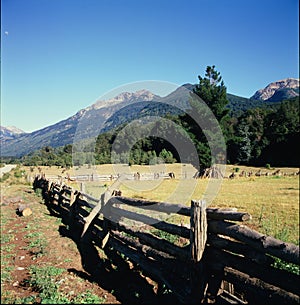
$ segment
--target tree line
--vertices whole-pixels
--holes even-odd
[[[43,165],[68,167],[80,165],[87,163],[101,164],[118,162],[131,164],[151,164],[163,162],[167,163],[180,162],[193,162],[193,156],[185,156],[186,160],[182,160],[177,148],[170,139],[176,135],[176,142],[183,146],[192,141],[196,151],[200,166],[206,168],[211,166],[217,160],[213,160],[207,138],[209,135],[203,131],[194,118],[198,115],[205,118],[206,113],[198,99],[190,99],[190,109],[183,114],[165,115],[166,120],[150,121],[138,126],[131,124],[123,124],[98,136],[94,145],[87,144],[83,151],[74,153],[72,143],[60,148],[45,147],[28,155],[24,156],[17,160],[13,159],[8,160],[14,162],[18,161],[26,165],[34,166]],[[249,109],[237,112],[229,108],[229,102],[227,98],[227,89],[221,76],[214,66],[207,66],[204,77],[198,76],[199,83],[195,87],[192,93],[204,101],[218,122],[224,136],[226,147],[226,163],[262,166],[269,164],[273,166],[299,166],[299,97],[278,103]],[[119,136],[123,131],[127,134]]]

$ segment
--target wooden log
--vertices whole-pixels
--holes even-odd
[[[173,259],[171,258],[173,257],[166,253],[142,244],[137,240],[135,240],[132,238],[124,235],[120,232],[114,230],[110,233],[114,236],[119,240],[120,240],[129,246],[130,246],[135,248],[148,257],[151,257],[157,260],[168,259]]]
[[[225,290],[223,290],[222,294],[219,295],[217,301],[218,302],[219,300],[220,304],[248,304],[248,302],[242,300],[238,297]],[[215,303],[215,298],[213,303]]]
[[[69,204],[71,207],[74,202],[75,202],[76,198],[76,191],[75,191],[72,189],[70,193],[70,200]]]
[[[99,199],[93,197],[85,193],[82,193],[81,191],[81,195],[89,200],[97,203],[99,200]]]
[[[292,263],[299,265],[299,247],[293,244],[284,242],[269,236],[264,235],[243,225],[236,225],[229,222],[212,220],[208,222],[208,227],[209,231],[218,234],[226,235],[238,240],[244,242],[255,249],[263,253],[267,253],[271,255]]]
[[[207,282],[207,278],[204,272],[204,267],[201,261],[204,251],[206,245],[207,235],[207,227],[206,204],[204,201],[196,201],[192,200],[190,212],[191,212],[190,219],[190,242],[191,264],[191,293],[190,297],[192,303],[199,303],[203,300]]]
[[[207,209],[207,216],[209,219],[220,220],[242,221],[247,221],[251,219],[252,218],[250,214],[245,212],[238,212],[230,210],[222,209]]]
[[[204,201],[196,201],[192,200],[191,205],[190,229],[190,239],[191,257],[192,261],[196,263],[200,261],[202,257],[205,248],[207,237],[207,225],[206,210],[206,206]]]
[[[108,241],[107,245],[122,253],[143,270],[143,273],[149,274],[150,277],[156,282],[165,284],[166,287],[172,291],[179,300],[181,302],[184,304],[189,304],[189,290],[188,285],[185,285],[186,281],[181,281],[183,280],[176,275],[180,275],[180,273],[175,274],[170,272],[165,272],[166,268],[165,267],[166,264],[161,263],[155,260],[151,260],[147,257],[143,256],[136,250],[129,247],[124,243],[123,243],[112,236]]]
[[[107,204],[112,195],[112,189],[119,186],[121,182],[120,180],[116,180],[105,192],[101,194],[100,198],[88,216],[84,218],[85,223],[84,226],[83,231],[81,236],[83,236],[94,219],[101,211],[103,211],[104,215],[106,210],[106,214],[110,214],[110,207],[112,206]],[[107,232],[108,234],[108,229]]]
[[[163,212],[168,213],[166,214],[176,213],[181,215],[190,216],[190,208],[183,205],[161,202],[145,200],[129,198],[125,197],[117,196],[116,197],[112,197],[109,201],[110,204],[124,204],[148,210]]]
[[[166,240],[155,236],[151,234],[146,232],[142,232],[141,230],[135,229],[133,227],[129,227],[124,224],[118,224],[112,223],[112,228],[114,228],[124,232],[138,238],[140,242],[142,242],[149,246],[150,246],[160,251],[167,253],[181,261],[187,261],[190,257],[190,255],[188,249],[177,246]]]
[[[110,204],[125,204],[143,209],[150,210],[167,213],[168,214],[174,213],[186,216],[190,216],[190,208],[180,204],[177,204],[161,202],[130,198],[126,197],[116,196],[118,197],[112,197],[109,201]],[[235,208],[207,208],[206,211],[208,218],[212,219],[221,220],[244,221],[251,219],[251,215],[247,213],[241,212],[237,212]]]
[[[233,253],[242,255],[252,260],[257,263],[270,266],[273,262],[274,264],[274,259],[264,253],[258,251],[244,243],[219,237],[218,235],[211,233],[208,236],[208,243],[210,246],[215,247],[219,249],[226,250]]]
[[[266,265],[264,266],[258,264],[245,257],[234,255],[225,251],[216,249],[211,247],[207,247],[205,257],[205,263],[209,265],[209,268],[215,271],[221,271],[227,266],[248,274],[252,277],[258,278],[265,282],[275,286],[280,287],[285,290],[299,295],[300,293],[299,277],[295,274],[290,273],[286,271],[269,266]]]
[[[238,287],[246,293],[246,298],[251,302],[263,304],[275,304],[282,305],[286,304],[288,305],[295,304],[299,304],[299,296],[269,284],[257,278],[250,277],[249,275],[229,267],[224,267],[224,278]]]
[[[185,227],[172,224],[144,215],[136,213],[119,208],[115,207],[111,207],[111,211],[112,221],[113,221],[119,218],[117,217],[123,217],[147,224],[160,230],[186,238],[190,238],[190,233],[188,228]]]
[[[32,211],[28,204],[19,204],[19,205],[17,209],[18,214],[23,216],[26,217],[31,215],[32,213]]]

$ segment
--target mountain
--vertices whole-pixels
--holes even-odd
[[[132,105],[136,106],[130,111],[135,111],[137,105],[150,101],[154,99],[158,100],[161,98],[146,90],[141,90],[134,93],[124,92],[109,100],[99,101],[88,107],[79,111],[74,115],[53,125],[44,128],[27,134],[21,134],[16,137],[3,137],[1,140],[1,156],[21,156],[45,146],[57,147],[72,143],[83,139],[95,137],[100,133],[104,131],[108,120],[110,118],[123,108]]]
[[[146,90],[142,90],[134,92],[124,92],[111,99],[104,100],[100,100],[88,107],[79,111],[74,115],[53,125],[44,128],[30,133],[14,133],[10,128],[10,135],[6,128],[1,128],[1,156],[21,156],[46,146],[56,147],[63,146],[67,144],[78,143],[83,140],[92,139],[104,132],[108,131],[121,125],[146,116],[157,116],[162,117],[168,114],[173,115],[177,115],[183,113],[189,106],[190,91],[196,86],[192,84],[184,84],[165,97],[161,97]],[[297,92],[297,87],[294,79],[287,79],[290,81],[280,81],[273,83],[266,87],[266,91],[273,92],[268,95],[264,94],[265,100],[261,99],[249,99],[231,94],[227,94],[231,114],[236,116],[249,108],[267,106],[276,103],[271,98],[287,95],[280,95],[282,91],[290,88]],[[259,98],[257,93],[254,98]],[[256,92],[264,93],[260,90]]]
[[[250,99],[253,100],[263,101],[278,102],[282,101],[284,99],[289,99],[294,97],[299,96],[299,79],[291,78],[287,78],[282,80],[281,80],[271,83],[264,88],[257,91],[255,93]]]
[[[0,143],[4,142],[2,141],[10,140],[14,139],[23,134],[25,134],[26,133],[22,130],[14,126],[10,126],[6,127],[0,126]]]

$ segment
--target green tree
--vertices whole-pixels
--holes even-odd
[[[199,84],[194,88],[193,92],[203,100],[213,113],[217,120],[221,123],[224,119],[228,119],[229,108],[227,107],[229,102],[227,98],[227,89],[221,76],[220,73],[216,70],[214,65],[212,66],[207,66],[206,70],[205,77],[198,76]]]
[[[250,138],[249,125],[245,124],[241,124],[239,125],[238,134],[239,139],[238,148],[237,160],[240,164],[241,163],[247,164],[249,161],[251,157],[251,142]]]
[[[206,168],[217,161],[212,159],[211,149],[208,144],[213,142],[215,151],[219,151],[220,155],[225,153],[225,147],[220,136],[220,127],[224,131],[229,119],[229,111],[226,90],[227,90],[220,74],[213,65],[206,68],[205,77],[198,76],[199,83],[193,90],[190,100],[190,108],[187,113],[180,117],[182,126],[186,129],[194,143],[198,154],[200,166]],[[198,117],[197,122],[192,117]],[[197,123],[201,122],[202,127]]]

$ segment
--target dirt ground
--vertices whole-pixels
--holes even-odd
[[[157,284],[145,276],[130,263],[117,257],[108,259],[104,251],[91,245],[89,249],[85,247],[72,237],[68,229],[68,225],[64,224],[60,216],[51,213],[43,203],[43,199],[34,192],[31,186],[22,184],[12,185],[1,183],[1,304],[12,304],[23,303],[29,297],[36,296],[34,303],[38,303],[42,300],[38,298],[39,292],[28,284],[31,275],[29,270],[33,266],[42,267],[51,266],[64,269],[59,278],[59,289],[72,303],[76,295],[84,295],[87,291],[99,297],[102,303],[109,304],[146,304],[169,303],[174,304],[174,298],[164,293],[159,299],[157,295]],[[26,217],[17,215],[16,210],[20,204],[27,204],[32,211],[32,215]],[[93,303],[86,300],[81,303]]]

